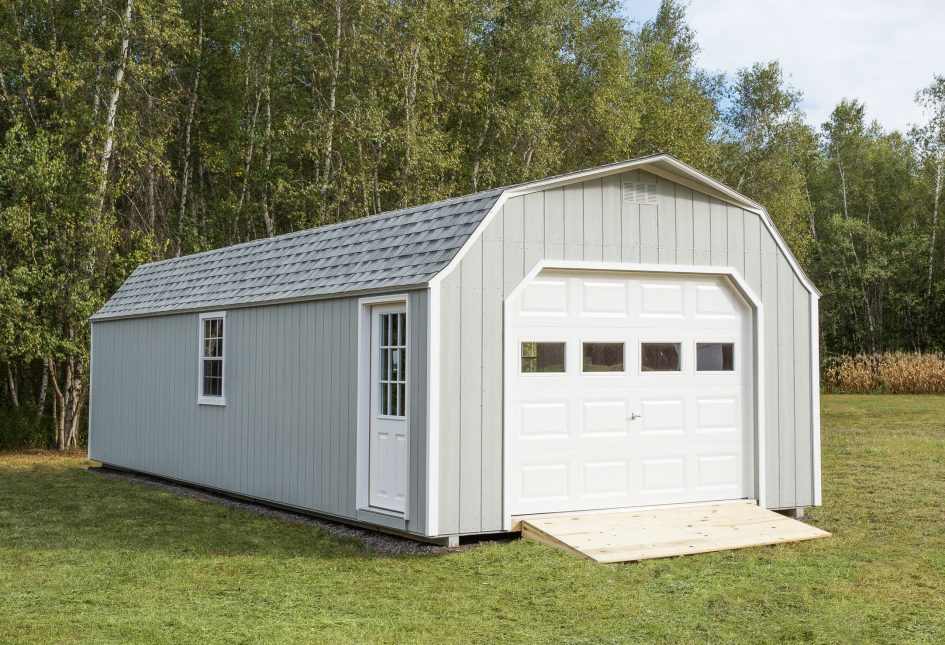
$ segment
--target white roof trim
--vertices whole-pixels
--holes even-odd
[[[763,206],[683,162],[668,154],[658,154],[526,183],[507,188],[449,263],[428,282],[436,285],[456,267],[469,250],[481,236],[486,227],[490,224],[509,198],[570,184],[579,181],[621,173],[636,169],[645,169],[649,172],[694,189],[709,189],[721,195],[724,200],[734,205],[757,214],[774,239],[778,248],[785,256],[795,274],[808,291],[816,297],[822,295],[802,268],[774,224],[768,212]],[[657,162],[671,166],[676,172],[657,167]]]

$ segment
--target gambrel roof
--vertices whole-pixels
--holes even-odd
[[[92,321],[242,306],[425,286],[438,274],[449,270],[508,197],[633,169],[644,169],[759,214],[802,283],[812,293],[820,295],[775,228],[768,213],[762,206],[669,155],[663,153],[534,181],[270,238],[266,238],[183,257],[141,265],[127,279],[106,304],[92,317]]]
[[[147,315],[378,290],[424,284],[445,266],[474,231],[502,193],[501,188],[466,196],[226,247],[193,255],[140,265],[92,320]]]

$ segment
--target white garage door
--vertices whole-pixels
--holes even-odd
[[[626,273],[578,273],[545,270],[513,298],[507,323],[507,344],[506,484],[509,515],[746,498],[754,497],[752,312],[747,304],[724,277]]]

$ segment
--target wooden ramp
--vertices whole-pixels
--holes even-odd
[[[647,510],[524,516],[513,519],[520,524],[523,538],[544,543],[580,556],[606,563],[633,561],[829,537],[830,533],[772,511],[758,507],[754,501],[740,501]]]

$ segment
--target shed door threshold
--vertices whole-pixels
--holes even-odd
[[[520,523],[523,538],[547,544],[576,555],[604,563],[623,562],[709,552],[829,537],[830,533],[772,511],[758,507],[753,500],[736,503],[718,503],[605,513],[578,513],[550,516],[527,516],[516,518]]]

